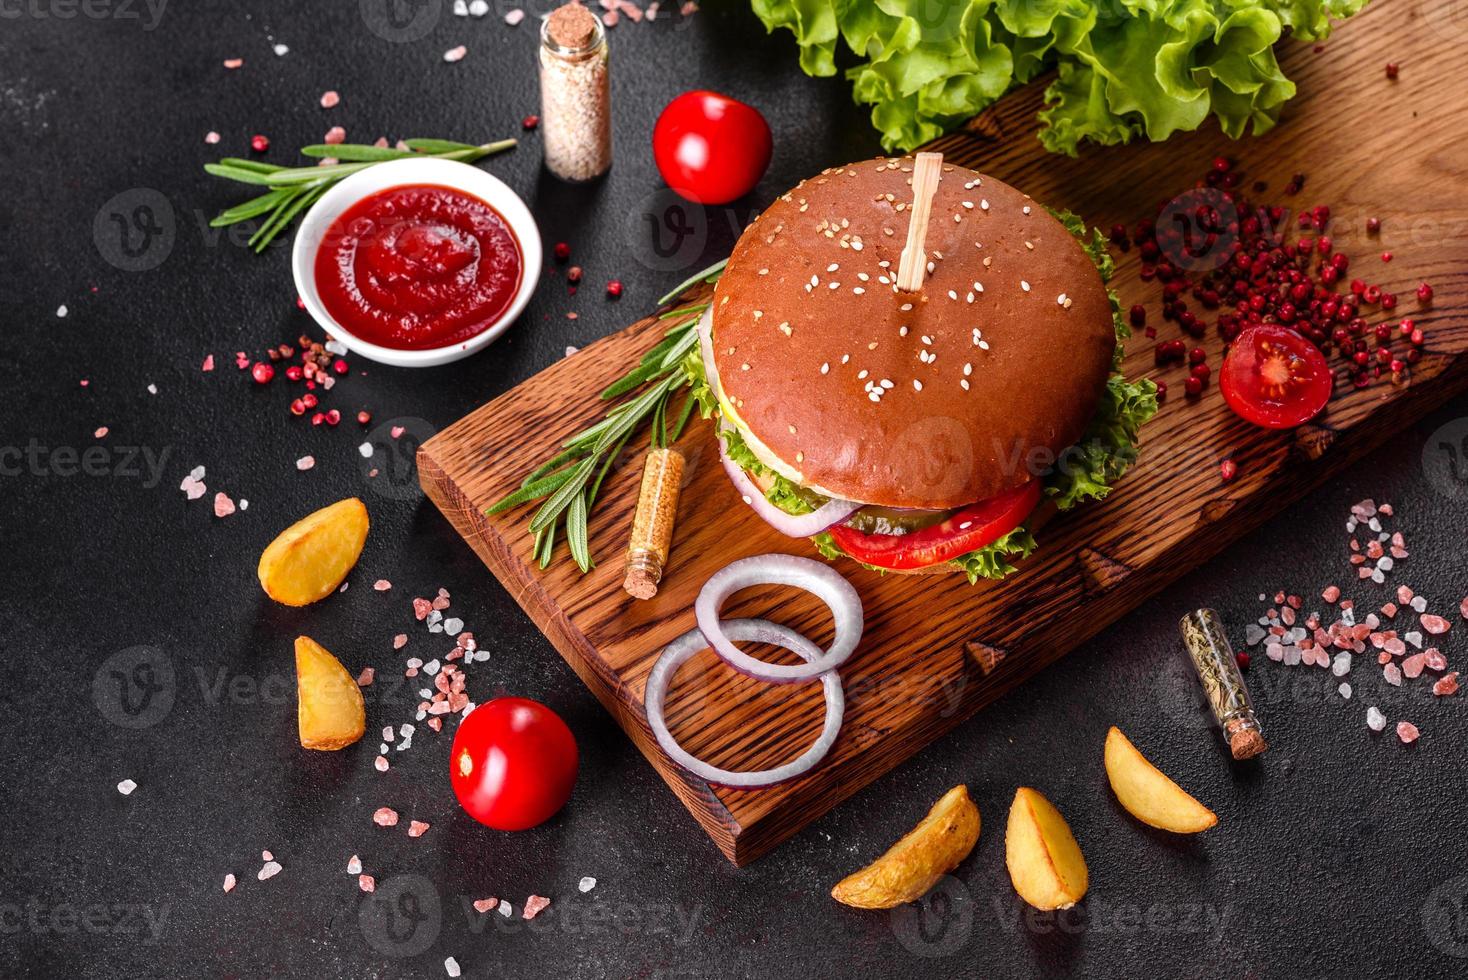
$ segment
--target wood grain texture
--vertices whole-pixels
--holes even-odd
[[[1040,89],[1017,92],[969,126],[934,143],[947,159],[996,175],[1052,207],[1072,209],[1100,228],[1152,214],[1160,200],[1189,187],[1219,151],[1235,157],[1249,176],[1280,189],[1295,172],[1309,174],[1305,192],[1294,199],[1262,195],[1296,207],[1328,202],[1334,212],[1332,235],[1361,271],[1404,297],[1398,314],[1411,313],[1430,335],[1426,353],[1408,385],[1342,392],[1317,421],[1294,432],[1265,433],[1232,416],[1213,385],[1197,403],[1181,398],[1182,369],[1155,370],[1148,341],[1133,340],[1125,371],[1169,380],[1175,393],[1145,431],[1142,460],[1108,499],[1050,521],[1039,531],[1040,549],[1008,580],[968,587],[959,576],[883,577],[841,562],[865,602],[868,626],[861,647],[842,672],[848,698],[846,725],[827,762],[801,780],[755,793],[711,787],[666,761],[652,738],[640,702],[645,677],[662,645],[693,626],[692,602],[709,574],[736,558],[765,552],[812,553],[804,542],[781,538],[742,505],[718,466],[710,427],[692,424],[681,442],[689,461],[671,564],[658,597],[635,603],[621,590],[621,563],[638,487],[641,451],[631,452],[610,478],[591,520],[591,548],[600,565],[583,578],[564,556],[545,573],[533,568],[524,510],[490,519],[481,513],[565,437],[601,415],[596,392],[634,364],[662,327],[647,319],[580,351],[438,434],[419,450],[420,478],[427,492],[620,724],[729,859],[740,865],[761,855],[1340,470],[1468,386],[1468,105],[1467,14],[1454,2],[1377,2],[1318,53],[1303,45],[1284,45],[1284,68],[1301,90],[1274,132],[1232,145],[1210,129],[1161,144],[1086,151],[1078,161],[1047,155],[1032,136]],[[823,709],[817,685],[769,686],[733,674],[706,651],[684,666],[668,695],[670,728],[689,750],[725,767],[762,768],[797,754],[818,733]],[[830,620],[820,603],[803,594],[751,589],[730,606],[731,615],[766,614],[825,642]],[[1158,306],[1155,288],[1140,282],[1135,252],[1121,257],[1114,285],[1124,301]],[[1425,278],[1437,291],[1432,308],[1420,311],[1411,292]],[[1221,483],[1217,463],[1227,454],[1241,467],[1234,483]],[[1379,239],[1364,234],[1368,214],[1384,221]],[[1403,63],[1399,81],[1384,79],[1386,61]],[[1216,366],[1221,343],[1212,336],[1203,342]],[[1382,249],[1396,252],[1396,262],[1380,264]]]

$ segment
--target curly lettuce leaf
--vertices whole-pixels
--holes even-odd
[[[1015,86],[1054,68],[1057,77],[1046,90],[1039,137],[1049,150],[1074,155],[1082,141],[1115,145],[1142,136],[1155,141],[1200,126],[1211,116],[1230,137],[1269,129],[1296,88],[1281,72],[1272,48],[1288,33],[1304,41],[1328,38],[1333,21],[1356,14],[1368,0],[1120,0],[1102,5],[1091,0],[960,0],[935,4],[928,0],[752,0],[754,10],[769,30],[790,29],[799,47],[801,68],[813,76],[833,76],[843,45],[859,62],[845,71],[857,102],[871,106],[871,118],[886,149],[910,150],[983,110]]]

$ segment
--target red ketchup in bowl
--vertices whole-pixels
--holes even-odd
[[[433,349],[464,342],[491,327],[510,306],[521,283],[524,265],[520,246],[507,220],[485,201],[450,187],[427,184],[395,186],[368,196],[347,209],[331,224],[315,256],[314,271],[319,299],[332,317],[354,336],[381,347],[403,350]]]

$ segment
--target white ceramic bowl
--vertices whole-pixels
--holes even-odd
[[[291,264],[298,294],[317,323],[351,351],[376,362],[400,367],[427,367],[448,363],[472,355],[505,332],[526,306],[538,282],[542,265],[542,245],[535,219],[521,198],[501,180],[471,165],[453,161],[429,158],[396,160],[378,164],[350,176],[331,188],[307,211],[295,236]],[[489,328],[469,339],[443,347],[407,350],[384,347],[357,337],[332,317],[321,301],[314,274],[315,259],[320,244],[334,221],[345,211],[364,198],[392,187],[417,184],[441,185],[462,191],[487,203],[507,221],[521,248],[522,275],[520,284],[507,309]]]

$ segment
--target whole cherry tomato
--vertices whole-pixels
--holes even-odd
[[[737,199],[752,190],[768,167],[772,151],[771,131],[763,116],[753,106],[714,92],[694,89],[673,99],[660,114],[653,132],[653,152],[658,169],[671,189],[698,204],[724,204]]]
[[[1296,427],[1318,414],[1328,401],[1333,389],[1332,372],[1319,348],[1295,331],[1277,324],[1263,324],[1247,330],[1233,341],[1223,362],[1220,386],[1225,401],[1236,414],[1254,424],[1273,429]]]
[[[553,816],[569,799],[577,773],[578,751],[574,737],[565,722],[549,708],[531,699],[502,696],[477,707],[460,723],[453,744],[450,762],[450,780],[461,807],[479,822],[499,830],[522,830],[538,825]]]

